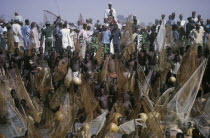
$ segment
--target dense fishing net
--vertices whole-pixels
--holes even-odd
[[[161,87],[165,84],[166,78],[168,73],[171,68],[171,64],[169,62],[167,58],[167,52],[168,51],[164,50],[160,53],[159,59],[160,57],[159,62],[159,68],[160,76],[160,80],[159,84],[160,82],[160,87]]]
[[[72,70],[69,66],[68,71],[65,77],[64,82],[67,88],[68,87],[71,85],[73,77]]]
[[[132,43],[132,38],[133,34],[132,29],[132,15],[130,15],[127,20],[125,30],[124,28],[121,40],[121,46],[124,48],[128,45]]]
[[[33,83],[35,83],[35,87],[42,100],[45,100],[45,98],[47,94],[47,93],[49,90],[53,90],[52,80],[51,71],[50,73],[50,68],[47,66],[41,66],[39,71],[35,74],[34,78],[35,82]]]
[[[188,50],[185,56],[184,56],[182,61],[181,64],[180,68],[177,75],[177,80],[180,85],[183,86],[185,83],[187,81],[197,68],[198,67],[197,52],[196,45],[194,45],[189,49]]]
[[[138,63],[137,65],[137,83],[136,81],[138,88],[138,93],[135,93],[135,97],[137,98],[137,97],[139,98],[135,100],[137,100],[136,102],[143,96],[148,99],[149,102],[151,107],[153,107],[153,103],[150,99],[149,101],[149,92],[151,88],[150,85],[149,80],[150,82],[151,76],[151,71],[146,77],[145,74],[142,68]]]
[[[80,129],[79,131],[79,135],[83,136],[84,137],[90,137],[91,135],[91,126],[93,118],[93,114],[96,109],[98,106],[98,102],[95,97],[91,87],[86,83],[84,79],[83,80],[83,84],[81,86],[80,90],[81,102],[84,109],[85,109],[86,117],[85,123],[83,125]]]
[[[172,27],[170,25],[166,25],[166,26],[165,30],[166,28],[165,36],[165,46],[168,46],[172,48],[173,50],[174,46],[174,41],[172,31]],[[164,48],[165,48],[165,47],[164,46]]]
[[[203,136],[208,137],[210,134],[209,122],[210,118],[210,110],[209,106],[210,102],[210,95],[208,94],[201,97],[196,100],[191,112],[191,115],[196,125],[196,126],[199,130]]]
[[[179,123],[183,124],[184,122],[188,121],[190,117],[190,113],[193,105],[195,101],[198,91],[200,87],[204,72],[206,67],[207,61],[208,60],[204,60],[203,62],[196,70],[189,79],[168,104],[167,106],[168,110],[172,113],[168,115],[168,118],[167,123],[169,124],[174,123],[180,125]]]
[[[93,113],[96,109],[96,108],[98,105],[98,103],[91,88],[90,87],[87,83],[86,84],[84,80],[82,81],[84,81],[81,87],[80,91],[81,97],[81,101],[85,109],[85,111],[87,115],[89,114],[93,114]]]
[[[164,105],[166,103],[170,101],[168,101],[172,96],[173,98],[173,94],[176,92],[175,89],[176,91],[175,87],[174,87],[167,89],[160,97],[156,103],[156,106]]]
[[[126,46],[123,50],[122,54],[128,62],[129,58],[130,60],[130,55],[134,53],[135,51],[136,53],[136,47],[134,43],[130,43],[130,44]]]
[[[191,117],[194,118],[203,114],[205,114],[205,111],[204,111],[206,103],[207,103],[207,100],[210,96],[208,93],[207,95],[205,95],[201,97],[196,99],[191,111]]]
[[[5,121],[6,123],[7,119],[8,112],[7,109],[7,105],[6,98],[7,100],[6,91],[5,85],[2,81],[2,84],[0,84],[0,123]]]
[[[137,122],[141,119],[134,119],[129,121],[125,123],[124,123],[121,125],[119,127],[118,133],[125,134],[130,134],[132,132],[136,131],[138,125],[139,127],[140,125],[144,127],[145,127],[147,126],[143,123],[141,123]]]
[[[95,57],[96,60],[98,64],[101,64],[102,62],[102,45],[101,43],[97,50]]]
[[[104,112],[93,120],[91,124],[92,128],[91,126],[91,131],[92,133],[97,135],[100,131],[104,125],[106,121],[106,116],[108,112],[106,109]]]
[[[125,92],[126,92],[126,85],[125,85],[127,81],[127,79],[125,75],[123,73],[125,72],[125,68],[123,67],[122,62],[118,59],[115,60],[116,65],[116,69],[117,77],[118,81],[117,79],[117,86],[119,94]]]
[[[151,82],[152,89],[149,94],[150,98],[153,102],[157,102],[158,98],[160,95],[161,88],[163,87],[166,81],[167,75],[171,68],[171,64],[168,61],[167,57],[167,53],[165,49],[164,49],[160,52],[159,59],[159,65],[156,70],[159,75],[155,78],[154,78],[153,82]]]
[[[63,102],[65,100],[66,92],[67,89],[65,85],[64,84],[60,86],[55,92],[49,104],[52,110],[53,109],[57,109]]]
[[[130,78],[128,86],[130,87],[128,87],[130,92],[133,93],[136,91],[136,85],[137,87],[136,82],[136,77],[135,79],[136,75],[136,72],[133,72]]]
[[[106,137],[104,136],[110,135],[111,132],[110,125],[114,120],[117,121],[116,118],[116,112],[118,115],[118,113],[125,117],[124,112],[123,104],[123,100],[122,97],[118,97],[117,101],[114,104],[108,116],[105,117],[107,118],[102,121],[104,121],[103,126],[101,126],[99,130],[101,130],[96,133],[98,133],[97,138]]]
[[[155,46],[155,50],[159,51],[160,53],[164,47],[165,40],[166,30],[164,23],[162,23],[160,27],[159,31],[156,38],[154,42]]]
[[[194,119],[194,120],[196,124],[196,126],[199,130],[202,135],[206,137],[206,138],[210,136],[210,129],[209,125],[210,119],[210,115],[208,114],[204,114],[195,118]]]
[[[9,78],[6,78],[4,86],[3,86],[0,87],[2,91],[0,91],[1,94],[3,94],[3,97],[1,96],[0,100],[2,108],[1,106],[1,110],[0,116],[5,114],[4,110],[7,112],[5,120],[6,120],[5,124],[1,124],[0,130],[3,130],[7,137],[12,137],[24,136],[32,138],[41,137],[41,136],[38,129],[34,128],[33,123],[34,125],[35,115],[36,117],[35,112],[39,110],[36,110],[36,107],[34,111],[30,110],[33,109],[30,105],[31,104],[26,103],[26,108],[23,108],[23,107],[20,103],[14,102],[10,94],[10,89],[12,85],[9,82]],[[12,87],[16,89],[18,99],[21,100],[22,97],[26,98],[27,96],[28,95],[24,94],[24,90],[23,88],[21,89],[22,86],[17,82],[16,82],[22,91],[20,94],[19,88]],[[31,99],[27,99],[26,101],[32,101]],[[3,103],[1,98],[4,98]],[[19,81],[18,79],[15,81]],[[27,129],[27,134],[26,132]]]
[[[110,57],[108,57],[110,56],[106,57],[105,61],[104,61],[101,73],[101,81],[103,81],[108,80],[106,78],[108,74],[108,65]]]
[[[149,126],[147,127],[151,130],[152,134],[151,132],[150,136],[152,135],[154,137],[163,137],[163,132],[161,128],[160,123],[161,117],[158,112],[152,112],[152,108],[149,103],[150,101],[148,99],[144,98],[143,107],[146,114],[148,114],[148,122]]]
[[[78,108],[74,102],[73,104],[73,98],[72,100],[73,96],[69,93],[66,93],[65,98],[64,102],[63,100],[62,110],[61,108],[62,119],[58,121],[56,121],[55,128],[56,128],[55,130],[55,134],[50,137],[57,138],[64,137],[66,136],[68,132],[72,132],[73,131],[73,127],[76,117],[78,110]]]
[[[20,99],[25,99],[27,104],[29,107],[32,113],[35,114],[36,112],[36,110],[32,101],[23,83],[20,73],[18,69],[16,69],[16,76],[17,74],[16,83],[16,90],[17,94]]]
[[[2,124],[0,126],[1,130],[0,128],[1,131],[3,127],[3,129],[5,134],[9,137],[11,137],[24,136],[27,129],[29,130],[31,128],[28,128],[26,120],[28,118],[24,115],[26,114],[21,114],[17,108],[12,105],[8,105],[10,104],[12,104],[8,102],[7,111],[8,111],[7,118],[8,121],[6,125]]]
[[[7,33],[7,38],[8,48],[8,52],[12,52],[13,53],[15,49],[14,43],[14,39],[13,32],[11,31]]]
[[[80,53],[80,49],[81,49],[79,45],[79,42],[78,41],[74,42],[76,43],[75,46],[75,52],[76,50],[79,54]]]
[[[168,89],[160,96],[160,97],[156,103],[153,109],[153,111],[160,113],[161,113],[161,119],[164,120],[167,118],[167,111],[168,113],[167,106],[168,104],[174,96],[179,88],[173,87]]]
[[[140,65],[140,64],[137,63],[137,72],[136,70],[137,74],[137,78],[142,85],[144,83],[146,79],[144,78],[146,78],[145,75],[144,71]]]
[[[68,58],[64,58],[57,64],[59,65],[55,68],[55,72],[53,76],[53,80],[54,82],[59,81],[63,79],[67,73],[68,69]]]
[[[106,134],[110,132],[110,130],[109,126],[113,119],[113,116],[112,116],[114,112],[113,113],[113,109],[110,114],[109,115],[109,116],[106,120],[103,126],[99,132],[98,133],[97,138],[101,138],[106,136]]]

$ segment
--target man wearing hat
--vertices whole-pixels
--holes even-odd
[[[112,8],[112,3],[110,1],[108,4],[108,9],[106,9],[104,18],[109,18],[107,17],[112,16],[116,19],[116,12],[114,8]]]
[[[50,22],[48,21],[46,21],[46,26],[42,31],[42,39],[43,41],[45,37],[45,53],[48,54],[48,53],[51,49],[53,42],[53,38],[52,37],[53,33],[53,29],[50,25]]]

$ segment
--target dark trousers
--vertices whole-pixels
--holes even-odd
[[[121,52],[121,48],[120,44],[113,44],[114,46],[114,53],[116,54],[120,54]]]

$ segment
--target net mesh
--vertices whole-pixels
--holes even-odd
[[[183,86],[185,83],[190,77],[194,72],[198,66],[197,59],[197,52],[196,45],[194,45],[189,49],[188,50],[185,56],[184,56],[180,66],[180,68],[177,75],[177,80],[180,85]]]
[[[127,19],[126,26],[124,30],[123,31],[122,39],[121,40],[121,44],[123,48],[132,43],[132,38],[133,34],[132,29],[132,15],[130,15]]]
[[[65,101],[64,99],[61,111],[63,116],[63,119],[61,121],[57,122],[58,126],[55,126],[56,128],[55,134],[50,137],[58,138],[62,137],[66,137],[66,136],[68,132],[72,132],[74,122],[75,122],[76,117],[78,110],[78,108],[75,103],[74,103],[72,98],[75,96],[71,95],[74,93],[66,93],[65,97]]]
[[[203,62],[196,70],[192,75],[190,78],[184,85],[176,94],[170,102],[169,102],[167,107],[171,113],[168,117],[167,123],[180,123],[182,124],[187,121],[188,121],[190,117],[190,113],[193,105],[195,101],[203,76],[206,67],[207,61],[208,60],[204,60]],[[181,124],[177,124],[179,125]]]
[[[123,74],[124,70],[125,71],[121,61],[118,59],[116,59],[115,64],[116,62],[116,66],[117,78],[118,79],[117,82],[118,94],[125,92],[126,92],[126,85],[125,85],[127,81],[127,79]]]
[[[208,94],[203,97],[197,100],[196,102],[198,102],[194,107],[196,106],[196,109],[200,111],[197,112],[199,112],[198,114],[192,113],[195,117],[193,119],[195,122],[196,126],[199,130],[203,136],[208,137],[210,134],[210,126],[209,128],[210,120],[210,110],[209,106],[210,102],[210,95]]]
[[[39,94],[42,100],[45,100],[46,94],[47,96],[47,92],[52,89],[53,89],[52,80],[52,78],[50,70],[48,66],[41,66],[41,70],[36,73],[34,77],[35,79],[33,80],[35,80],[34,84],[35,82],[35,87]]]
[[[165,36],[165,46],[168,46],[172,48],[173,50],[175,48],[174,45],[175,47],[173,39],[174,40],[173,38],[172,29],[173,28],[169,25],[166,25],[166,26],[165,30],[166,28]],[[165,48],[165,47],[164,46],[164,48]]]
[[[6,93],[6,89],[5,84],[0,84],[0,122],[8,121],[6,119],[8,114],[7,110],[7,106],[6,99],[7,99],[6,96],[7,98]]]
[[[104,61],[101,73],[101,81],[105,81],[108,73],[108,68],[109,58],[111,57],[108,57],[110,56],[106,57],[105,61]]]
[[[34,114],[37,112],[34,106],[34,104],[31,99],[23,83],[20,73],[18,69],[16,69],[16,76],[17,74],[16,78],[17,76],[16,81],[16,88],[17,94],[20,99],[25,99],[27,104],[31,110],[33,115]]]
[[[167,75],[171,68],[171,64],[168,62],[167,58],[167,54],[165,49],[164,49],[160,52],[159,59],[159,65],[156,70],[159,75],[155,78],[154,77],[155,81],[153,80],[151,85],[152,87],[152,88],[149,94],[151,100],[155,102],[157,102],[158,99],[160,95],[160,91],[163,87],[166,81]]]
[[[97,50],[95,57],[96,60],[98,64],[101,64],[102,62],[102,45],[101,43]]]
[[[4,89],[5,90],[0,92],[5,96],[3,96],[4,100],[3,99],[4,103],[5,104],[1,103],[1,106],[4,105],[2,109],[1,107],[1,111],[0,115],[4,114],[4,110],[8,111],[7,112],[7,117],[8,121],[6,126],[2,126],[5,130],[5,134],[9,137],[11,137],[24,136],[27,129],[27,137],[31,137],[33,138],[37,137],[41,137],[40,132],[39,134],[39,129],[33,127],[35,126],[33,126],[35,115],[36,117],[35,113],[38,111],[37,108],[33,108],[32,105],[34,105],[35,106],[33,102],[27,94],[27,93],[22,82],[18,72],[18,70],[17,70],[15,78],[10,78],[10,75],[5,77],[7,78],[5,80],[4,86],[1,86],[1,91],[2,89],[3,87]],[[16,95],[19,100],[24,99],[26,99],[26,108],[22,108],[24,107],[20,104],[20,106],[14,106],[16,105],[13,100],[10,94],[10,89],[13,88],[16,90]],[[11,83],[10,79],[14,81]],[[29,115],[31,116],[29,119]],[[7,129],[8,126],[8,131]],[[1,126],[0,128],[1,130]]]
[[[122,52],[122,54],[128,62],[129,58],[130,60],[130,55],[136,51],[135,44],[133,43],[131,43],[125,47]]]
[[[67,73],[68,69],[68,58],[64,58],[57,64],[59,65],[55,68],[55,72],[53,76],[53,81],[55,82],[63,79]]]
[[[159,31],[156,38],[154,42],[155,46],[155,49],[160,52],[161,52],[164,47],[165,37],[166,33],[166,29],[164,23],[162,23],[160,27]]]

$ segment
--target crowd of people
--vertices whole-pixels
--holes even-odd
[[[18,118],[22,118],[23,129],[19,130],[15,127],[9,127],[10,133],[2,132],[0,126],[0,137],[44,137],[47,135],[51,137],[66,137],[70,138],[77,137],[130,137],[163,137],[168,138],[173,137],[182,138],[186,137],[199,138],[210,136],[210,118],[206,116],[206,123],[202,128],[200,122],[196,117],[204,115],[209,116],[209,112],[208,104],[210,100],[209,94],[210,90],[210,65],[208,60],[210,47],[210,18],[205,22],[200,14],[196,15],[195,10],[186,21],[181,13],[177,19],[175,11],[166,20],[164,14],[151,26],[141,26],[139,21],[135,15],[132,15],[127,18],[127,23],[117,20],[117,14],[111,3],[109,3],[104,15],[104,20],[102,25],[98,19],[94,25],[91,18],[84,20],[80,20],[75,24],[64,21],[58,16],[54,22],[47,21],[43,27],[34,22],[30,22],[27,18],[23,24],[23,17],[16,12],[13,20],[7,22],[2,20],[0,28],[0,104],[2,108],[0,114],[0,125],[11,124],[9,110],[13,110]],[[188,111],[178,111],[184,113],[184,118],[188,118],[183,121],[178,116],[177,110],[170,108],[176,95],[179,106],[187,107]],[[97,119],[99,119],[99,125],[96,131],[91,130],[91,124]],[[167,116],[177,114],[173,119],[178,121],[172,123]],[[180,97],[188,102],[182,106]],[[41,134],[44,128],[48,130],[47,134]],[[78,123],[82,124],[77,130],[75,124]],[[193,83],[192,79],[200,72],[197,78]],[[194,106],[198,104],[202,107]],[[181,92],[181,96],[177,96]]]

